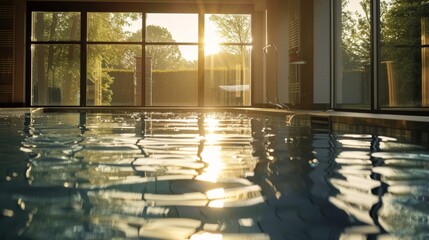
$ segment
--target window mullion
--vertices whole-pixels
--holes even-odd
[[[87,100],[87,11],[82,11],[81,14],[81,41],[80,39],[81,47],[81,53],[80,64],[81,62],[80,71],[81,69],[80,78],[80,106],[86,106]]]
[[[372,82],[371,87],[372,85],[371,110],[376,111],[380,110],[379,97],[379,74],[380,52],[379,44],[380,40],[380,0],[372,1],[371,14],[372,42],[372,79],[371,77]]]
[[[141,38],[142,44],[141,55],[142,57],[140,66],[141,70],[141,80],[140,78],[141,83],[141,87],[140,89],[141,93],[140,100],[141,106],[146,106],[147,104],[152,105],[152,101],[150,100],[152,97],[147,101],[146,95],[149,94],[152,96],[152,92],[148,93],[146,87],[146,80],[147,82],[146,75],[146,12],[142,12],[142,27],[141,31],[142,39]],[[149,79],[151,81],[153,79]],[[150,91],[152,91],[151,88]]]
[[[204,106],[205,104],[205,81],[204,77],[205,67],[205,60],[204,45],[205,23],[205,17],[204,13],[199,13],[198,16],[199,16],[198,21],[198,35],[199,33],[198,42],[198,106]]]

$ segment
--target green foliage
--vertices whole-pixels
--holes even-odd
[[[352,10],[347,8],[348,1],[342,0],[342,26],[341,30],[342,38],[342,46],[344,66],[345,67],[344,71],[365,71],[365,67],[371,64],[371,21],[370,0],[359,1],[362,11]]]
[[[98,12],[94,13],[88,13],[88,40],[91,41],[110,42],[108,41],[116,42],[120,42],[125,40],[129,36],[125,30],[125,29],[131,25],[131,20],[141,19],[142,15],[139,13],[101,13]]]
[[[33,73],[35,85],[39,79],[46,82],[46,88],[57,87],[61,88],[62,94],[61,104],[79,104],[81,70],[80,59],[86,57],[87,81],[88,96],[95,96],[96,86],[98,92],[101,86],[101,93],[96,93],[103,98],[95,104],[110,105],[113,94],[112,87],[116,79],[112,75],[113,70],[105,71],[105,69],[122,69],[126,71],[135,71],[137,57],[141,57],[144,50],[153,71],[185,71],[191,69],[193,73],[198,67],[197,61],[186,61],[183,57],[179,48],[171,33],[165,27],[150,25],[145,28],[145,39],[142,39],[142,30],[129,32],[132,21],[143,18],[141,13],[131,13],[89,12],[87,16],[88,22],[86,56],[80,56],[82,51],[79,44],[56,44],[55,41],[75,41],[79,43],[81,39],[81,17],[79,12],[36,12],[33,16],[34,21],[32,37],[34,41],[50,41],[54,43],[45,44],[37,44],[36,56],[33,61]],[[244,44],[251,43],[250,24],[250,15],[230,14],[223,15],[212,15],[211,19],[217,26],[226,43],[237,43]],[[224,52],[210,59],[217,63],[214,67],[226,65],[234,66],[249,61],[250,55],[247,46],[224,46]],[[142,49],[141,42],[146,42],[146,49]],[[130,42],[130,44],[121,44],[124,42]],[[88,99],[89,103],[95,99]]]
[[[210,20],[214,22],[217,27],[219,32],[223,38],[224,42],[237,43],[250,43],[251,41],[250,26],[251,28],[250,20],[250,16],[242,14],[215,14],[210,16]]]
[[[73,40],[80,40],[80,13],[76,12],[35,12],[34,17],[35,21],[33,31],[33,40],[40,41],[50,41]]]
[[[175,41],[172,36],[168,29],[160,26],[152,25],[148,25],[146,28],[146,42],[151,43],[165,43],[161,45],[147,45],[146,50],[146,58],[150,59],[152,65],[152,69],[157,70],[176,69],[184,67],[190,65],[183,57],[179,49],[178,45],[173,44],[169,45],[168,43],[174,43]],[[134,41],[142,38],[142,32],[138,31],[129,37],[127,41]],[[141,53],[134,53],[136,55],[140,57]]]
[[[42,51],[38,51],[38,57],[37,66],[35,72],[45,68],[45,73],[38,78],[47,78],[48,87],[63,87],[62,104],[74,103],[78,102],[77,97],[79,95],[80,83],[80,68],[79,64],[80,52],[77,45],[50,44]],[[94,85],[97,81],[101,83],[102,89],[102,99],[103,105],[108,105],[112,98],[112,91],[109,87],[114,83],[114,78],[110,76],[107,72],[101,71],[102,68],[124,68],[133,69],[135,65],[134,53],[139,51],[133,46],[125,45],[101,44],[88,44],[87,71],[88,85]],[[80,13],[74,12],[36,12],[35,17],[33,39],[39,41],[80,41],[80,22],[81,20]],[[131,21],[141,18],[141,13],[88,13],[88,42],[120,42],[125,40],[129,37],[129,33],[125,29],[129,26]],[[139,57],[141,54],[141,46],[137,46],[140,50]]]
[[[398,105],[410,105],[415,106],[419,104],[421,96],[422,53],[421,46],[421,23],[422,19],[429,16],[429,0],[390,0],[392,1],[382,0],[380,3],[380,59],[383,67],[383,62],[393,62],[394,72],[397,90],[397,94],[399,101]],[[344,71],[356,71],[365,72],[365,67],[371,64],[372,41],[371,18],[371,0],[360,0],[360,11],[348,9],[349,0],[340,1],[342,5],[341,26],[341,33]],[[387,79],[381,79],[382,84],[386,85]]]
[[[62,94],[62,103],[72,105],[78,103],[77,94],[79,90],[80,68],[79,61],[80,53],[80,47],[76,44],[42,44],[34,46],[33,75],[33,81],[38,84],[43,81],[45,88],[57,88],[63,86],[68,90]],[[58,12],[37,12],[33,14],[34,24],[32,36],[33,40],[38,41],[67,41],[80,39],[80,17],[79,13],[71,12],[64,13]],[[36,103],[43,104],[47,104],[47,102],[40,101],[36,98]],[[46,94],[38,93],[39,97]]]
[[[429,1],[425,0],[416,0],[412,1],[404,0],[392,0],[389,5],[386,5],[386,11],[382,19],[381,45],[382,43],[381,54],[382,61],[393,61],[395,70],[395,78],[397,83],[397,87],[400,105],[409,106],[416,106],[420,104],[421,100],[422,57],[422,18],[429,17]]]

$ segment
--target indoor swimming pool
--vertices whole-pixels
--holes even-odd
[[[268,114],[241,112],[205,112],[199,111],[149,112],[45,112],[41,109],[0,111],[0,239],[173,239],[210,240],[345,239],[429,239],[429,151],[425,146],[389,136],[360,133],[338,133],[312,128],[307,115],[293,117],[283,114]]]

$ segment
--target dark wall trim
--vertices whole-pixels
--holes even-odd
[[[77,2],[63,1],[65,2],[58,1],[54,2],[44,1],[30,1],[28,4],[28,8],[33,11],[82,11],[84,10],[114,12],[128,11],[145,12],[149,10],[152,12],[167,13],[232,13],[245,13],[243,12],[251,13],[254,9],[254,4],[224,4],[202,3],[195,4],[187,3],[147,3],[125,2],[111,2],[107,3],[93,2]]]

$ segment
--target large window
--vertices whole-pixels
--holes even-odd
[[[31,95],[31,99],[32,105],[58,105],[75,106],[80,104],[80,62],[81,52],[80,37],[81,15],[77,12],[33,12],[31,16],[33,24],[31,34],[31,58],[32,62],[31,75],[31,83],[32,88]]]
[[[368,109],[370,108],[371,50],[371,11],[369,1],[365,0],[342,0],[337,2],[336,9],[336,17],[335,26],[336,34],[334,39],[336,48],[334,57],[335,61],[335,107],[347,108]]]
[[[31,88],[31,106],[226,106],[250,106],[251,62],[251,8],[247,8],[247,13],[207,13],[203,11],[193,12],[189,10],[189,6],[174,8],[160,4],[135,4],[111,5],[106,3],[101,6],[94,4],[64,3],[63,7],[45,2],[40,5],[33,1],[29,5],[31,17],[29,24],[31,31],[29,42],[31,53],[28,57],[29,81]],[[169,12],[173,9],[177,12]]]
[[[169,14],[147,14],[146,23],[146,89],[146,105],[151,106],[172,106],[176,105],[187,106],[198,106],[198,14]]]
[[[140,89],[141,79],[136,78],[137,74],[138,60],[142,55],[142,39],[141,35],[142,27],[142,13],[137,13],[133,12],[123,13],[89,12],[87,15],[87,54],[86,105],[91,106],[135,106],[142,102],[137,100],[137,96],[141,96],[141,87]]]
[[[334,21],[334,47],[333,57],[335,65],[334,78],[335,108],[348,109],[391,110],[420,110],[429,105],[429,6],[426,0],[405,1],[391,0],[370,1],[366,0],[353,1],[349,0],[332,1],[335,10]]]
[[[250,105],[250,93],[251,33],[251,20],[250,15],[242,14],[205,14],[205,40],[204,44],[205,58],[205,104],[211,106],[227,105],[244,106]]]
[[[381,29],[380,44],[380,71],[379,75],[380,87],[380,104],[382,108],[402,107],[402,108],[427,106],[427,76],[428,72],[427,60],[428,56],[427,45],[428,24],[427,17],[429,17],[429,6],[426,0],[400,1],[384,0],[380,0],[380,22]]]

